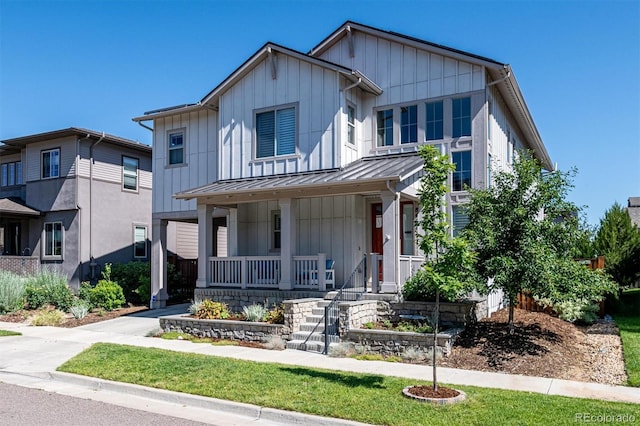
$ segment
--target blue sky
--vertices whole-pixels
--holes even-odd
[[[640,196],[640,2],[635,0],[591,1],[321,1],[58,1],[0,0],[0,140],[74,126],[102,131],[151,144],[151,133],[130,120],[148,110],[198,101],[268,40],[306,53],[347,19],[398,32],[511,64],[535,122],[551,156],[561,170],[579,169],[569,199],[586,208],[588,221],[594,225],[614,202],[626,205],[628,196]]]

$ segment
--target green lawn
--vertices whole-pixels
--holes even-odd
[[[21,335],[21,333],[13,331],[4,330],[0,330],[0,337],[5,336],[16,336]]]
[[[195,354],[111,344],[97,343],[63,365],[57,370],[100,378],[230,400],[293,411],[354,420],[374,424],[399,425],[459,425],[535,425],[544,424],[565,425],[574,424],[580,412],[601,415],[628,415],[640,420],[640,404],[629,404],[472,387],[456,387],[467,392],[467,401],[451,406],[433,406],[408,399],[401,395],[401,390],[408,385],[429,383],[424,381],[365,374],[354,374],[269,363],[262,363]]]
[[[618,315],[614,316],[620,332],[623,348],[626,368],[628,376],[628,384],[631,386],[640,387],[640,289],[631,289],[623,292],[618,307]]]

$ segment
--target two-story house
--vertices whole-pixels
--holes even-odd
[[[69,128],[61,130],[4,140],[0,146],[0,268],[18,270],[28,262],[31,271],[44,267],[55,268],[68,276],[71,287],[77,289],[81,281],[100,278],[100,268],[106,263],[128,262],[134,260],[148,260],[151,219],[151,147],[123,138],[80,128]]]
[[[341,285],[364,258],[368,258],[370,287],[373,292],[396,293],[422,260],[417,250],[414,224],[422,162],[416,152],[420,144],[436,144],[457,165],[449,181],[448,209],[454,234],[467,222],[459,206],[469,199],[465,187],[485,188],[490,182],[492,168],[508,166],[518,149],[529,149],[551,170],[551,162],[510,66],[487,58],[395,33],[347,21],[306,54],[268,42],[197,103],[151,111],[133,120],[153,129],[153,202],[152,291],[159,307],[166,297],[166,239],[168,223],[184,221],[198,224],[198,276],[196,297],[218,297],[233,288],[263,290],[268,297],[292,298],[324,294],[329,288]],[[324,274],[331,267],[333,276]]]

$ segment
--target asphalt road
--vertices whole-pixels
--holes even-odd
[[[0,383],[0,423],[4,426],[33,426],[37,425],[58,426],[107,426],[116,425],[123,426],[127,425],[146,426],[197,426],[206,424],[180,418],[162,415],[100,402],[52,393],[46,391]]]

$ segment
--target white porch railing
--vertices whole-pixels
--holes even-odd
[[[217,286],[247,288],[278,289],[282,276],[281,258],[276,256],[238,256],[234,257],[208,257],[208,280],[209,286]],[[294,256],[292,260],[291,279],[294,289],[318,290],[322,291],[326,290],[326,255],[320,254],[311,256]]]
[[[249,287],[258,288],[278,288],[280,280],[280,257],[270,256],[238,256],[234,257],[211,257],[208,259],[209,267],[209,282],[211,286],[220,286],[245,288]]]
[[[399,279],[398,288],[400,293],[404,285],[409,279],[413,277],[420,268],[424,262],[424,257],[420,256],[401,255],[399,258]]]

